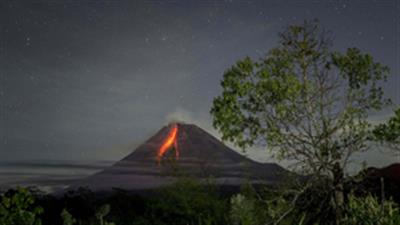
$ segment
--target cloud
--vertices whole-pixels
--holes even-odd
[[[38,161],[31,160],[29,161],[17,161],[1,162],[0,165],[4,168],[9,167],[15,170],[24,169],[30,169],[28,170],[37,169],[50,169],[54,171],[55,169],[82,170],[100,170],[112,164],[115,161],[71,161],[73,160],[65,161],[58,160],[46,161]],[[1,174],[1,169],[0,172]]]
[[[198,125],[200,121],[195,119],[192,112],[190,112],[187,110],[178,107],[173,111],[167,114],[165,118],[165,122],[166,124],[173,123],[192,123]]]

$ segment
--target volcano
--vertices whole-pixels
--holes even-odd
[[[284,169],[275,163],[260,163],[252,160],[236,152],[202,129],[197,126],[192,124],[175,123],[164,127],[130,154],[110,167],[102,171],[77,182],[71,187],[87,187],[92,190],[99,191],[106,191],[115,188],[127,190],[140,190],[153,189],[165,185],[172,184],[180,175],[189,176],[201,179],[213,178],[216,184],[221,185],[240,185],[247,181],[254,183],[260,183],[273,184],[279,181],[283,174],[289,173]]]

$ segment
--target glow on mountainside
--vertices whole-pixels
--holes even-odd
[[[171,147],[173,144],[175,149],[175,155],[177,159],[179,157],[179,153],[177,143],[177,139],[176,141],[178,130],[178,126],[175,124],[174,124],[168,134],[167,137],[159,149],[157,155],[157,160],[159,163],[161,159]]]

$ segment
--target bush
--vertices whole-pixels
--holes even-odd
[[[35,199],[28,189],[23,188],[19,188],[16,190],[11,190],[1,195],[0,210],[0,224],[5,225],[40,225],[41,221],[39,215],[43,213],[43,209],[40,207],[34,206]]]
[[[64,208],[60,215],[63,221],[63,225],[72,225],[76,224],[77,220],[76,222],[76,219],[65,209]]]
[[[226,202],[219,197],[212,186],[204,185],[193,179],[187,178],[183,178],[173,185],[163,188],[152,198],[147,206],[148,211],[147,215],[150,219],[149,223],[156,224],[192,225],[201,225],[206,224],[210,225],[215,224],[227,224],[225,216],[227,207]]]
[[[66,208],[77,220],[82,221],[93,216],[95,214],[96,210],[96,197],[94,192],[87,188],[83,188],[81,187],[76,190],[71,190],[64,194],[64,199],[63,197],[64,204],[64,208]]]
[[[107,198],[100,201],[100,204],[108,204],[111,206],[111,210],[107,218],[112,221],[119,225],[148,224],[145,217],[146,207],[148,200],[144,196],[140,196],[136,194],[131,194],[124,190],[116,189],[111,196]]]
[[[110,211],[110,206],[108,205],[102,205],[96,212],[94,216],[87,221],[76,220],[66,209],[63,210],[60,215],[63,221],[63,225],[73,225],[77,223],[79,224],[98,225],[116,225],[112,222],[108,222],[104,219],[105,215],[106,217]]]
[[[231,207],[230,214],[230,218],[233,224],[236,225],[252,225],[256,224],[257,218],[256,220],[257,216],[255,212],[255,203],[253,199],[246,198],[245,196],[241,194],[237,194],[237,195],[232,196],[230,200]]]
[[[345,217],[343,221],[343,225],[400,225],[400,208],[391,200],[380,203],[378,198],[368,195],[365,197],[360,197],[358,198],[353,195],[350,195],[348,201],[346,209],[346,213]]]

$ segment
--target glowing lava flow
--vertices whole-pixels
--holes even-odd
[[[175,151],[175,155],[177,159],[179,156],[179,154],[176,137],[177,137],[178,129],[177,125],[175,124],[174,124],[171,130],[170,130],[166,139],[160,148],[157,155],[157,160],[159,163],[161,159],[171,146],[174,145]]]

